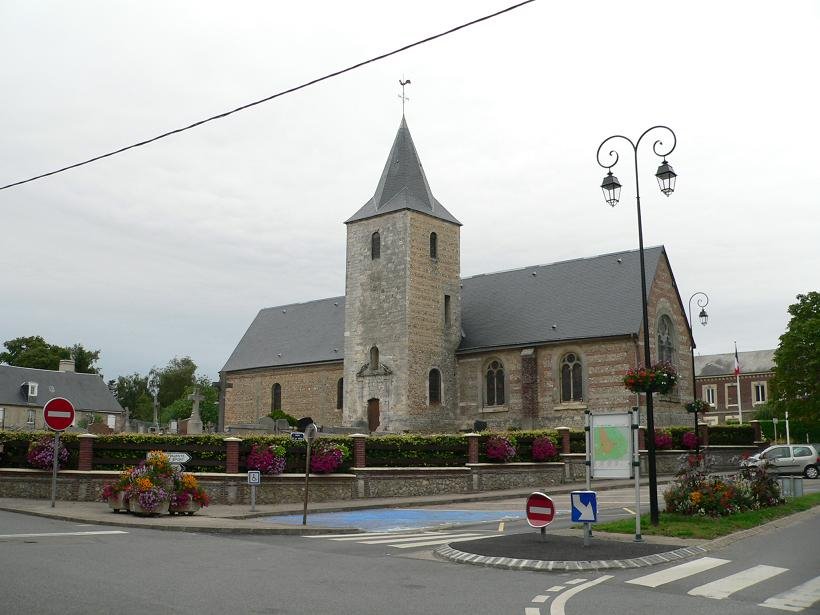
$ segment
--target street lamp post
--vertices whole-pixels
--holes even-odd
[[[699,315],[699,319],[702,326],[706,326],[708,322],[708,314],[704,308],[708,305],[709,299],[705,293],[699,291],[690,296],[688,304],[689,325],[693,338],[693,342],[691,351],[692,357],[692,374],[693,380],[692,384],[693,390],[693,403],[697,401],[695,374],[694,353],[694,324],[692,318],[692,300],[697,297],[697,306],[701,308]],[[694,417],[695,423],[696,452],[699,456],[700,450],[699,444],[698,421],[698,414],[697,405],[695,405]]]
[[[151,380],[149,383],[149,391],[153,398],[153,423],[155,432],[159,432],[158,415],[158,400],[159,384],[157,380]]]
[[[657,139],[653,145],[653,152],[664,159],[655,174],[661,191],[668,197],[674,190],[677,175],[666,160],[666,156],[672,153],[676,146],[676,137],[674,132],[666,126],[658,125],[645,130],[635,142],[623,135],[612,135],[601,143],[596,154],[599,165],[609,171],[601,185],[606,202],[613,207],[619,202],[621,185],[610,169],[618,163],[619,154],[613,149],[608,154],[610,159],[615,158],[610,165],[601,161],[601,150],[608,141],[621,138],[631,146],[634,160],[641,282],[642,321],[644,344],[644,361],[647,368],[651,367],[651,361],[645,266],[639,184],[638,161],[638,149],[643,138],[649,133],[658,129],[667,131],[672,137],[672,145],[667,151],[659,152],[658,147],[663,148],[663,142]],[[650,516],[652,525],[658,525],[659,521],[656,457],[654,431],[653,392],[646,392],[647,428],[649,435],[647,439],[649,482]]]

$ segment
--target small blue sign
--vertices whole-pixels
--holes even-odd
[[[597,493],[593,491],[571,491],[571,518],[572,522],[576,522],[593,523],[597,522]]]

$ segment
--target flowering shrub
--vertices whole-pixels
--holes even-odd
[[[200,507],[208,506],[210,499],[206,491],[200,487],[196,478],[193,474],[187,473],[176,473],[174,476],[174,491],[171,495],[170,503],[172,508],[186,508],[191,501],[196,502]]]
[[[45,470],[50,470],[53,468],[54,454],[54,438],[47,436],[43,436],[29,445],[27,456],[27,462],[34,468]],[[58,469],[68,462],[69,455],[68,451],[60,441],[58,449]]]
[[[487,457],[492,461],[501,462],[506,462],[512,460],[516,454],[516,450],[513,442],[510,438],[498,435],[489,437],[485,448]]]
[[[310,471],[316,473],[330,473],[335,471],[341,466],[342,462],[349,454],[349,449],[343,445],[320,439],[314,443],[310,461]]]
[[[247,458],[247,468],[253,470],[258,470],[264,474],[280,474],[284,471],[286,463],[285,448],[281,446],[273,445],[267,447],[252,445],[252,449]]]
[[[765,470],[746,472],[736,476],[727,477],[708,475],[701,468],[702,456],[690,454],[675,480],[664,495],[667,511],[689,515],[716,516],[724,516],[747,510],[777,505],[783,502],[776,481],[766,474]]]
[[[698,436],[693,431],[689,431],[684,434],[682,438],[682,442],[684,447],[691,450],[697,448],[698,444]]]
[[[533,439],[532,446],[532,457],[535,462],[540,462],[557,459],[558,455],[558,451],[557,448],[550,438],[544,436]]]
[[[660,450],[667,449],[672,449],[674,442],[672,436],[668,431],[660,430],[655,430],[655,447]]]
[[[624,385],[628,390],[637,393],[643,392],[647,393],[651,392],[668,393],[677,383],[678,379],[678,375],[673,365],[667,362],[656,363],[652,368],[641,367],[629,369],[623,379]]]
[[[701,413],[707,412],[711,410],[711,405],[703,400],[697,399],[692,402],[687,403],[685,407],[688,412],[692,413],[696,412]]]

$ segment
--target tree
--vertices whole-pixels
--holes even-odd
[[[165,408],[184,396],[187,387],[195,385],[195,374],[197,367],[190,357],[186,356],[181,358],[177,357],[170,360],[167,366],[161,369],[152,369],[149,379],[157,384],[159,390],[158,399],[161,408]]]
[[[67,349],[75,364],[75,371],[79,373],[88,373],[99,374],[99,368],[94,364],[99,360],[100,350],[91,351],[84,348],[79,342]]]
[[[60,359],[69,359],[69,351],[65,348],[47,343],[42,336],[30,336],[28,337],[20,337],[4,342],[5,352],[0,353],[0,361],[15,366],[51,370],[58,370]]]
[[[57,370],[61,359],[75,359],[75,371],[79,373],[99,373],[98,367],[94,365],[99,359],[100,351],[86,350],[79,342],[69,347],[63,347],[47,343],[42,336],[29,336],[16,338],[5,342],[6,352],[0,353],[0,361],[16,366],[50,370]]]
[[[783,419],[787,410],[791,421],[795,426],[793,433],[799,434],[802,426],[816,430],[810,437],[817,437],[817,426],[820,420],[820,293],[813,291],[805,295],[797,295],[797,302],[787,308],[791,318],[786,331],[780,338],[780,343],[774,354],[775,375],[771,382],[770,402],[766,406],[765,412]]]
[[[141,376],[138,372],[128,376],[120,376],[117,380],[114,386],[115,390],[115,395],[121,406],[129,409],[131,418],[147,421],[153,420],[153,412],[152,397],[148,389],[148,376]]]

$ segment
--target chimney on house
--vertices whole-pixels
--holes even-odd
[[[75,372],[75,361],[72,359],[61,359],[59,362],[59,366],[58,371],[61,372]]]

